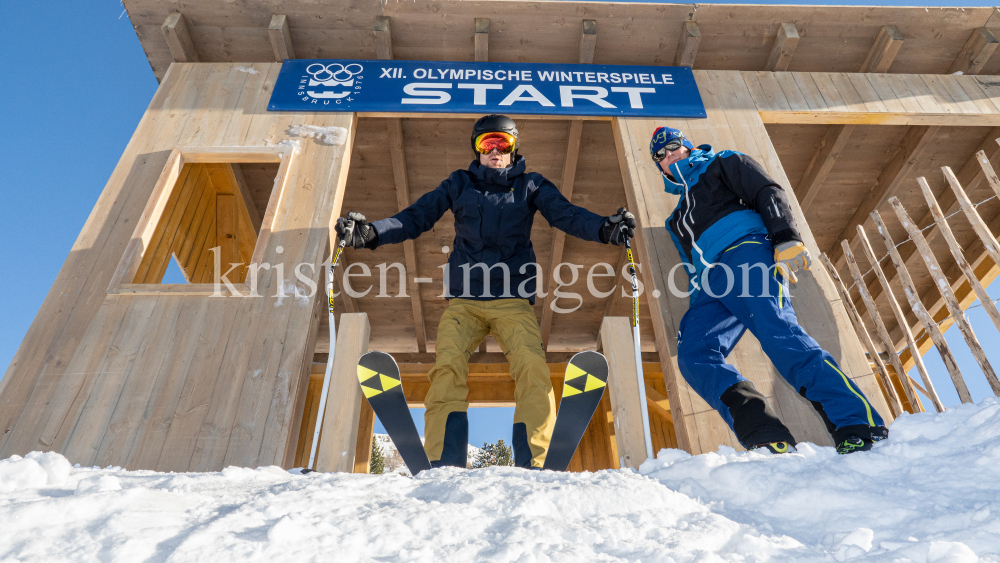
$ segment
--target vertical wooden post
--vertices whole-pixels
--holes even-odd
[[[871,264],[872,268],[882,287],[891,309],[906,340],[914,361],[928,394],[937,411],[942,412],[944,407],[937,395],[925,366],[911,330],[887,279],[871,246],[865,231],[861,225],[856,225],[862,249]]]
[[[375,417],[374,412],[367,400],[363,398],[357,433],[357,441],[353,473],[370,473],[371,459],[374,425]]]
[[[875,325],[880,338],[889,356],[890,362],[896,372],[902,387],[913,412],[919,412],[921,404],[918,399],[912,384],[898,357],[893,342],[869,292],[849,244],[845,239],[841,241],[843,253],[867,310]]]
[[[490,22],[490,18],[475,18],[474,23],[474,29],[475,33],[474,38],[475,59],[478,63],[488,61],[488,45]]]
[[[326,412],[319,415],[322,422],[322,433],[316,460],[316,470],[324,472],[353,472],[363,397],[357,375],[357,362],[368,348],[370,329],[367,313],[342,313],[340,319],[340,327],[338,331],[329,395],[331,399],[327,404]]]
[[[647,459],[646,455],[644,434],[633,344],[631,336],[631,325],[626,317],[607,317],[603,320],[600,334],[604,352],[609,364],[608,388],[614,417],[615,438],[619,456],[620,467],[637,468]]]
[[[767,62],[765,64],[764,70],[775,71],[786,71],[800,39],[796,26],[792,23],[780,23],[777,35]]]
[[[1000,381],[987,358],[980,344],[938,262],[926,240],[902,206],[898,198],[892,197],[889,201],[904,227],[915,244],[944,300],[949,312],[969,346],[972,353],[980,367],[983,371],[995,395],[1000,395]],[[968,398],[968,402],[972,402],[966,387],[963,392]],[[956,381],[956,386],[961,397],[963,390]]]
[[[975,294],[998,330],[1000,332],[1000,313],[992,299],[981,284],[972,267],[965,258],[962,248],[955,237],[944,215],[925,178],[921,177],[917,179],[929,208],[930,212],[947,243],[951,253],[959,267],[969,282]]]
[[[579,59],[581,64],[592,64],[595,52],[597,31],[596,20],[583,19],[582,31],[580,41],[580,55]]]
[[[971,397],[960,370],[947,342],[937,324],[921,301],[916,287],[879,213],[876,209],[871,215],[884,242],[898,274],[906,296],[912,310],[928,334],[937,349],[963,403],[972,403]],[[893,198],[889,201],[899,201]]]
[[[277,62],[282,62],[287,59],[294,59],[295,57],[293,44],[290,35],[289,26],[286,15],[273,15],[268,28],[268,34],[271,42],[274,55]]]
[[[886,396],[894,417],[900,416],[904,411],[886,366],[882,361],[874,344],[860,315],[855,307],[848,291],[834,266],[827,255],[824,253],[820,255],[820,260],[828,271],[841,297],[841,301],[848,313],[858,335],[866,349],[871,360],[875,365],[883,385]]]
[[[678,42],[674,63],[674,66],[692,67],[695,60],[701,39],[700,30],[696,22],[691,21],[687,21],[682,24],[681,36]]]
[[[199,62],[200,58],[191,38],[186,20],[182,14],[176,12],[169,15],[161,26],[161,32],[167,42],[169,50],[175,62]]]

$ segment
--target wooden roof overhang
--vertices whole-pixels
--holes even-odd
[[[762,84],[755,101],[820,249],[836,261],[844,279],[850,279],[840,251],[840,239],[855,239],[855,225],[873,226],[867,214],[878,208],[887,218],[893,238],[905,238],[886,201],[897,195],[925,226],[930,223],[915,178],[926,175],[947,213],[957,209],[939,169],[950,165],[976,202],[993,195],[973,160],[977,150],[985,150],[995,165],[1000,158],[1000,123],[994,118],[933,102],[936,94],[960,104],[934,77],[960,71],[965,75],[1000,75],[1000,57],[993,57],[1000,20],[995,8],[830,7],[586,2],[438,1],[413,3],[307,2],[160,2],[152,0],[125,0],[125,5],[155,74],[161,78],[172,60],[251,62],[276,60],[284,46],[299,58],[376,58],[578,63],[588,49],[593,63],[687,65],[697,70],[786,71],[925,75],[913,83],[903,82],[889,92],[919,106],[906,117],[888,110],[851,115],[837,108],[837,82],[847,75],[811,80],[794,88],[814,91],[822,102],[783,100]],[[467,138],[472,116],[360,116],[344,205],[375,218],[392,215],[470,161]],[[623,185],[608,121],[535,118],[518,121],[529,166],[557,183],[577,203],[605,215],[623,203]],[[376,299],[377,284],[368,296],[344,303],[347,311],[362,310],[372,315],[373,345],[392,352],[428,352],[444,302],[440,283],[409,287],[411,299]],[[602,316],[627,314],[629,303],[617,290],[611,298],[593,299],[578,281],[575,290],[584,300],[573,314],[546,316],[544,299],[535,305],[552,352],[594,348]],[[348,262],[361,262],[373,269],[382,262],[411,264],[419,277],[438,277],[454,232],[447,217],[411,245],[347,253]],[[532,234],[539,261],[550,272],[553,252],[561,252],[562,261],[585,265],[581,278],[592,265],[603,261],[620,269],[622,257],[619,249],[564,239],[539,219]],[[909,245],[900,249],[932,314],[943,319],[948,314],[917,253]],[[998,272],[969,226],[957,220],[953,226],[976,270],[988,281]],[[190,37],[186,52],[172,50],[162,28],[172,13],[181,13]],[[942,241],[931,240],[959,294],[972,295]],[[968,77],[992,105],[1000,78]],[[1000,228],[1000,204],[993,199],[978,208],[993,228]],[[877,280],[865,278],[886,320],[893,318]],[[389,276],[388,294],[398,295],[394,274]],[[643,301],[644,334],[652,333]],[[894,339],[902,341],[901,329],[889,322]],[[609,290],[611,279],[598,280],[599,290]],[[647,339],[643,350],[652,351],[652,339]],[[872,240],[881,256],[881,240]],[[276,29],[274,16],[284,16]]]

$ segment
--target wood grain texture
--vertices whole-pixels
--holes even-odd
[[[191,37],[185,18],[182,13],[171,13],[164,21],[161,27],[162,34],[167,43],[172,57],[175,62],[198,62],[200,59]]]
[[[771,71],[786,71],[791,61],[800,39],[800,37],[794,23],[783,23],[778,26],[778,32],[767,60],[764,66],[764,70]]]
[[[893,25],[884,25],[879,31],[874,43],[865,60],[858,72],[865,73],[887,73],[903,44],[904,39],[898,28]]]
[[[295,53],[288,22],[286,14],[272,16],[268,29],[268,34],[274,55],[274,59],[278,62],[282,62],[287,59],[295,59]]]
[[[634,353],[634,346],[629,320],[625,317],[609,317],[604,319],[601,330],[601,337],[604,353],[609,363],[608,391],[614,415],[615,434],[620,466],[636,469],[647,459],[642,414],[638,384],[636,377],[637,370]]]
[[[368,351],[370,327],[366,313],[341,315],[341,327],[338,333],[329,397],[336,399],[327,403],[326,413],[321,413],[322,429],[321,440],[317,450],[316,470],[324,472],[353,472],[355,468],[354,460],[357,448],[358,432],[364,398],[358,381],[357,364],[361,356]]]

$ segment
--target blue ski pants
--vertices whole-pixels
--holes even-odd
[[[774,270],[773,250],[770,241],[761,235],[750,235],[739,240],[722,253],[715,267],[708,271],[706,283],[699,280],[701,290],[682,319],[678,336],[678,362],[682,375],[695,391],[719,413],[732,429],[734,424],[730,411],[720,398],[726,390],[745,379],[726,359],[747,329],[759,340],[762,348],[782,376],[808,400],[819,403],[835,428],[854,425],[883,426],[883,421],[860,389],[843,371],[831,355],[800,327],[780,275]]]

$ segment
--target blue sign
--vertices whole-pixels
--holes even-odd
[[[509,113],[513,114],[705,118],[706,114],[691,68],[685,67],[464,62],[374,60],[286,60],[283,64],[268,106],[270,111],[323,111],[409,113]]]

